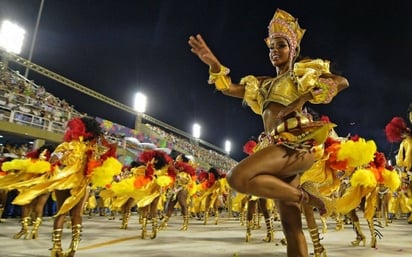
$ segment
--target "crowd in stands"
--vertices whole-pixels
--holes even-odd
[[[64,133],[67,120],[84,115],[80,112],[75,110],[74,106],[67,103],[64,99],[60,99],[46,91],[44,87],[28,80],[17,71],[10,70],[0,62],[0,120],[5,120],[11,122],[35,127],[55,132]],[[157,138],[160,138],[168,142],[168,146],[184,149],[187,153],[191,153],[194,157],[200,161],[208,163],[219,168],[223,171],[227,171],[236,164],[236,161],[225,155],[217,152],[213,150],[207,149],[191,142],[190,139],[170,133],[157,126],[148,123],[146,124]],[[111,137],[119,142],[119,145],[123,145],[124,136],[111,134]],[[150,142],[155,144],[158,142]],[[14,150],[9,151],[14,153]]]

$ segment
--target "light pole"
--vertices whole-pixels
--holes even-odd
[[[8,66],[8,62],[7,53],[11,53],[20,54],[22,47],[24,39],[25,34],[25,30],[16,24],[11,22],[5,19],[2,23],[0,30],[0,48],[4,49],[6,52],[4,56],[3,57],[3,62],[6,69]]]
[[[41,1],[38,13],[35,27],[30,49],[28,60],[29,61],[31,62],[34,49],[35,43],[37,36],[38,29],[40,22],[42,12],[44,3],[45,0],[41,0]],[[25,72],[24,76],[27,80],[29,72],[29,68],[27,66]]]
[[[137,92],[135,95],[134,102],[134,111],[135,109],[137,113],[135,123],[135,130],[140,131],[142,121],[142,117],[144,113],[146,110],[147,101],[147,97],[142,93],[141,92]]]

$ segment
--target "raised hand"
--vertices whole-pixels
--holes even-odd
[[[201,61],[208,65],[210,68],[212,72],[216,72],[216,73],[220,71],[220,63],[216,57],[210,49],[200,34],[195,35],[197,36],[190,36],[189,39],[188,43],[191,47],[191,52],[197,55]]]

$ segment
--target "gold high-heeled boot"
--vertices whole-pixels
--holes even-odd
[[[168,227],[168,222],[170,218],[169,216],[165,216],[162,222],[159,226],[159,230],[162,230],[166,229],[167,225]]]
[[[209,214],[209,210],[206,210],[204,213],[204,225],[207,225]]]
[[[339,216],[341,215],[336,215],[335,219],[336,223],[335,230],[338,231],[343,230],[344,228],[344,223],[341,217]]]
[[[326,220],[327,218],[323,216],[321,216],[320,219],[321,219],[322,227],[322,232],[323,234],[327,233],[327,224]]]
[[[183,225],[181,229],[179,230],[183,231],[186,231],[188,229],[189,217],[190,216],[187,215],[183,216]]]
[[[371,248],[377,248],[377,240],[374,226],[373,219],[372,221],[368,221],[368,226],[370,231],[371,237]]]
[[[246,223],[246,235],[245,242],[249,242],[251,238],[251,231],[254,225],[254,223],[253,219],[251,220],[247,220]]]
[[[72,222],[69,216],[66,216],[64,220],[64,221],[66,224],[66,228],[70,229],[71,227],[72,229]]]
[[[3,221],[1,217],[2,217],[4,210],[4,208],[2,207],[0,207],[0,223],[4,222]]]
[[[242,209],[239,213],[239,221],[241,226],[244,226],[244,212]]]
[[[143,239],[145,239],[147,234],[147,218],[143,217],[142,219],[141,226],[142,226],[141,237]]]
[[[319,233],[317,228],[313,228],[315,229],[309,229],[309,231],[313,245],[314,251],[314,257],[327,257],[326,251],[324,247],[320,242],[320,238]]]
[[[353,222],[353,227],[356,233],[356,239],[350,243],[354,246],[359,246],[361,242],[363,242],[363,246],[365,246],[366,240],[366,238],[364,234],[362,233],[359,221],[355,221],[357,222]]]
[[[51,257],[64,257],[64,254],[62,248],[61,241],[63,229],[54,229],[52,233],[52,239],[53,245],[51,249]]]
[[[156,217],[151,219],[152,225],[152,232],[150,237],[151,239],[155,239],[157,237],[158,227],[158,218]]]
[[[24,239],[27,239],[29,235],[28,227],[31,219],[30,217],[23,217],[21,221],[21,229],[18,233],[13,236],[14,239],[18,239],[24,236]]]
[[[261,216],[259,214],[255,213],[253,215],[253,223],[254,221],[253,229],[259,229],[261,228],[260,221]]]
[[[30,239],[37,239],[38,237],[38,231],[40,226],[42,222],[42,218],[38,217],[37,217],[33,224],[32,230],[31,232]]]
[[[272,218],[267,218],[266,220],[265,218],[266,229],[267,227],[267,232],[266,237],[262,240],[265,242],[273,242],[274,240],[274,234],[273,227]]]
[[[64,256],[67,257],[74,257],[76,251],[77,251],[81,238],[81,232],[82,226],[81,224],[77,224],[72,226],[72,239],[69,248],[67,252]]]
[[[214,224],[217,225],[218,225],[219,221],[219,213],[218,209],[215,213],[215,220]]]
[[[125,212],[124,214],[123,212],[122,223],[120,227],[120,229],[127,229],[129,220],[131,213],[129,212]]]

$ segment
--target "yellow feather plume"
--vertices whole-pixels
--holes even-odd
[[[173,181],[171,177],[166,175],[162,175],[164,176],[158,176],[156,180],[156,182],[159,186],[164,187],[169,186]]]
[[[340,161],[347,160],[348,166],[353,168],[358,167],[365,165],[374,160],[374,155],[377,150],[377,146],[373,140],[366,141],[362,138],[358,138],[360,140],[356,141],[349,140],[341,142],[340,146],[340,150],[338,152],[337,156],[337,160]]]
[[[357,169],[353,174],[350,180],[351,184],[351,186],[356,187],[361,186],[365,187],[369,187],[373,188],[377,186],[377,181],[373,172],[367,169]]]
[[[400,187],[401,183],[401,179],[398,173],[385,169],[384,169],[382,173],[382,174],[384,181],[384,185],[389,188],[389,190],[393,192],[397,190]]]
[[[119,182],[111,184],[111,189],[114,193],[116,196],[120,196],[132,193],[135,189],[134,184],[135,178],[133,177],[129,177],[131,178],[124,179]]]
[[[3,163],[1,168],[2,170],[7,172],[8,171],[16,170],[19,171],[26,170],[26,169],[30,163],[31,162],[30,159],[14,159],[14,160],[6,162]]]
[[[30,173],[34,173],[41,174],[47,172],[51,170],[51,164],[47,161],[39,160],[35,160],[30,162],[26,170],[26,172]]]
[[[106,159],[101,166],[94,169],[91,176],[91,181],[94,186],[99,187],[103,187],[112,182],[113,178],[113,176],[118,175],[121,171],[123,165],[115,158],[111,157],[107,159]]]

